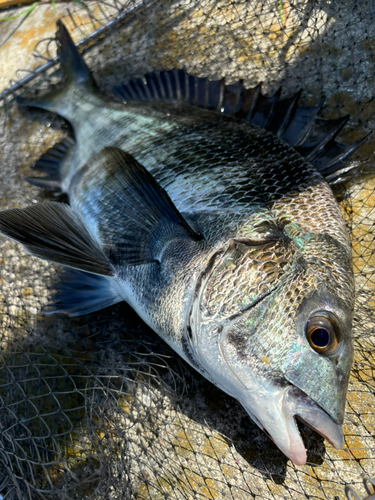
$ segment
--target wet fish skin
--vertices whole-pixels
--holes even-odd
[[[341,425],[344,413],[345,398],[352,357],[351,329],[354,295],[350,242],[336,201],[325,179],[293,149],[267,132],[244,121],[181,103],[118,103],[99,93],[86,66],[78,65],[80,78],[75,77],[69,64],[65,63],[68,79],[66,87],[35,105],[57,112],[73,125],[76,145],[59,170],[61,189],[69,195],[70,208],[52,203],[21,210],[16,209],[0,213],[0,232],[22,243],[30,253],[80,270],[77,276],[91,293],[89,298],[72,291],[76,305],[66,298],[59,310],[72,314],[90,312],[122,300],[129,302],[142,318],[184,358],[207,378],[240,401],[253,419],[270,435],[281,450],[297,464],[306,462],[306,452],[294,420],[296,414],[339,447],[342,443]],[[334,323],[339,340],[337,349],[328,355],[322,355],[312,349],[306,338],[308,320],[323,313]],[[62,27],[60,58],[64,60],[64,33]],[[99,276],[94,279],[81,271],[92,272],[94,268]],[[77,248],[76,253],[63,249],[72,247],[72,240]]]

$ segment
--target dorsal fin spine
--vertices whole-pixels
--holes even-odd
[[[222,108],[224,96],[225,80],[223,79],[221,79],[219,85],[219,98],[216,106],[216,110],[220,112],[221,108]]]
[[[143,86],[146,96],[147,100],[151,101],[152,100],[152,96],[150,92],[150,85],[149,85],[147,80],[146,79],[142,79],[142,82]]]
[[[255,109],[259,96],[261,92],[261,88],[262,84],[260,82],[254,89],[254,94],[249,106],[249,109],[246,118],[246,120],[251,122]]]
[[[177,70],[174,70],[174,75],[176,86],[176,95],[177,101],[183,101],[183,97],[182,96],[180,82],[178,72]]]
[[[332,180],[335,170],[342,171],[342,162],[361,146],[367,137],[350,146],[345,146],[338,144],[334,140],[349,119],[345,117],[338,120],[318,120],[317,116],[323,106],[324,98],[320,99],[317,105],[304,108],[298,106],[301,90],[290,98],[280,100],[281,88],[268,98],[261,93],[261,83],[251,89],[244,89],[241,81],[231,85],[226,85],[224,80],[210,80],[189,75],[185,70],[172,70],[174,71],[154,72],[145,76],[147,83],[154,91],[147,94],[146,99],[157,101],[181,101],[221,112],[228,115],[244,119],[269,131],[300,152],[300,154],[313,164],[318,171]],[[130,93],[133,99],[138,99],[131,90],[131,80],[113,89],[117,96],[128,101]]]
[[[302,92],[301,88],[293,97],[285,115],[284,119],[279,126],[277,131],[276,134],[280,138],[284,132],[293,118],[296,109]]]
[[[234,114],[239,111],[239,106],[241,102],[241,98],[243,90],[243,82],[242,78],[239,82],[238,88],[237,90],[235,102],[234,107],[233,105],[234,110],[233,114]]]
[[[321,139],[317,141],[316,145],[311,150],[307,155],[303,154],[307,160],[311,161],[317,156],[318,156],[325,146],[335,138],[340,132],[348,121],[351,116],[347,115],[337,120],[331,120],[333,121],[327,120],[326,122],[331,125],[330,129]]]
[[[209,104],[209,81],[210,80],[206,79],[205,84],[205,92],[204,103],[204,107],[207,108]]]
[[[312,107],[314,110],[310,119],[306,124],[299,138],[299,142],[294,146],[297,147],[303,144],[306,140],[313,126],[318,114],[322,108],[324,103],[325,98],[323,95],[319,101],[317,105]]]

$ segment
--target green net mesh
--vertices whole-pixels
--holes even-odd
[[[59,279],[60,268],[24,254],[18,245],[1,238],[0,251],[0,499],[250,499],[345,499],[344,485],[353,485],[363,498],[362,476],[375,477],[375,316],[375,246],[373,232],[375,217],[374,136],[347,162],[358,165],[358,178],[337,195],[352,238],[357,292],[354,325],[355,359],[350,381],[344,427],[345,439],[344,450],[336,450],[307,427],[301,430],[309,452],[306,466],[294,466],[249,419],[241,405],[205,380],[175,355],[124,303],[93,314],[75,319],[40,314],[43,306],[49,303],[51,283]],[[310,105],[325,96],[322,117],[335,118],[350,113],[351,119],[338,140],[350,144],[374,129],[375,52],[375,4],[361,0],[314,1],[250,0],[153,0],[135,1],[103,0],[99,2],[37,5],[44,16],[61,16],[81,47],[100,87],[106,92],[129,76],[139,76],[153,69],[186,68],[189,73],[232,82],[243,79],[247,87],[263,82],[263,93],[272,93],[281,85],[283,97],[303,88],[302,105]],[[18,108],[14,99],[19,93],[41,92],[60,79],[53,40],[45,39],[38,44],[37,51],[4,88],[1,113],[1,208],[24,206],[54,196],[22,181],[30,164],[67,133],[62,119],[45,112]],[[27,37],[35,11],[8,21],[0,35],[0,53],[6,54],[6,44],[15,37]]]

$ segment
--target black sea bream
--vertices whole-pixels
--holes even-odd
[[[193,78],[184,71],[153,73],[119,86],[116,95],[126,102],[116,102],[101,93],[61,22],[57,31],[58,55],[67,76],[65,85],[40,101],[25,103],[54,111],[69,121],[75,134],[42,156],[35,167],[48,175],[29,179],[35,184],[67,193],[70,205],[55,202],[38,204],[24,209],[12,209],[0,213],[0,232],[22,244],[28,253],[72,268],[58,288],[58,300],[52,311],[78,316],[124,300],[183,358],[208,379],[242,403],[247,412],[295,464],[305,464],[307,454],[294,418],[300,418],[338,447],[343,443],[342,429],[346,393],[353,352],[351,336],[354,290],[350,242],[340,211],[326,179],[337,181],[344,172],[341,161],[360,145],[340,146],[333,140],[348,118],[327,122],[316,117],[319,107],[297,108],[298,95],[279,101],[279,94],[264,98],[259,88],[244,90],[240,84],[227,86],[222,82]]]

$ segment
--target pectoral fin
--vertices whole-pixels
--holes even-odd
[[[113,270],[107,258],[96,241],[71,207],[61,203],[52,202],[38,204],[22,209],[12,209],[0,212],[0,233],[22,244],[25,250],[29,253],[40,258],[70,267],[96,274],[107,276],[113,276]]]
[[[160,261],[165,249],[172,240],[198,241],[204,238],[191,227],[177,209],[165,190],[158,183],[148,171],[130,155],[117,148],[105,148],[102,152],[98,153],[88,167],[88,171],[106,171],[106,176],[101,189],[93,204],[97,215],[100,239],[104,250],[110,261],[116,265],[136,265]]]

